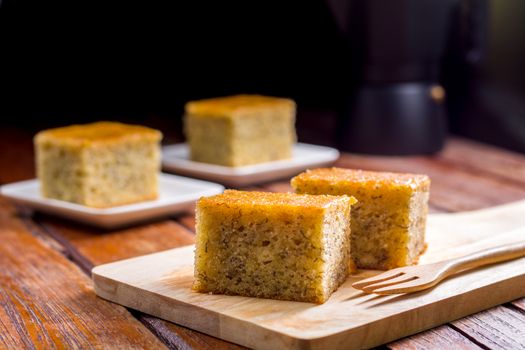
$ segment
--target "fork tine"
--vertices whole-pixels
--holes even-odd
[[[367,293],[375,293],[377,289],[382,289],[389,286],[404,284],[412,281],[418,279],[418,277],[414,276],[401,275],[401,276],[376,283],[363,287],[362,290]]]
[[[374,276],[356,282],[352,284],[352,287],[357,289],[361,289],[366,286],[372,284],[384,281],[390,279],[395,278],[404,274],[404,272],[396,269],[388,271],[387,271]]]
[[[411,292],[415,292],[426,289],[431,287],[439,282],[439,280],[436,280],[424,282],[418,281],[416,278],[407,282],[389,286],[383,288],[375,289],[373,293],[384,295],[397,294],[407,293]]]

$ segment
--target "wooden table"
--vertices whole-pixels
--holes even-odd
[[[41,214],[31,214],[26,208],[14,205],[0,196],[0,348],[122,348],[237,349],[241,347],[105,301],[96,297],[93,291],[90,278],[90,269],[95,265],[190,244],[194,241],[194,221],[191,207],[185,213],[166,219],[127,229],[107,232]],[[378,157],[344,154],[336,166],[370,169],[427,173],[432,179],[431,212],[450,212],[477,209],[492,206],[525,198],[525,156],[464,140],[454,138],[449,140],[444,151],[436,156],[398,157]],[[392,349],[467,348],[473,349],[502,348],[525,349],[525,297],[395,342],[385,346]],[[0,133],[0,185],[34,177],[33,156],[30,135],[20,131],[3,129]],[[283,180],[252,187],[272,191],[289,191],[288,178]]]

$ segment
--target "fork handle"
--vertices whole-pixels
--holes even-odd
[[[447,276],[461,271],[495,263],[509,260],[525,256],[525,241],[516,243],[513,243],[502,245],[496,247],[483,250],[461,257],[449,260],[447,266]]]

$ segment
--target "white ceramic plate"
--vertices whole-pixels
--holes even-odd
[[[224,187],[218,184],[174,175],[161,173],[159,177],[159,199],[108,208],[99,209],[59,200],[41,197],[39,186],[39,181],[35,179],[5,185],[0,187],[0,194],[38,210],[107,229],[131,224],[161,216],[171,215],[183,209],[187,209],[188,205],[203,196],[208,196],[222,193]]]
[[[339,157],[339,152],[333,148],[322,146],[298,143],[294,146],[292,158],[287,160],[282,160],[241,167],[230,167],[198,162],[193,161],[189,159],[189,149],[186,143],[182,143],[163,147],[162,163],[165,170],[180,173],[186,175],[207,179],[234,186],[243,186],[254,183],[268,181],[288,176],[294,175],[306,169],[328,165],[336,161]]]

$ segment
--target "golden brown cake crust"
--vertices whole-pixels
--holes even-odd
[[[316,180],[342,184],[346,182],[353,183],[365,183],[391,187],[396,186],[408,186],[415,190],[422,188],[427,188],[430,184],[430,180],[428,176],[419,174],[384,172],[378,172],[355,169],[334,168],[321,168],[310,170],[300,174],[292,179],[292,186],[300,183],[305,180]]]
[[[314,196],[310,195],[300,195],[293,193],[278,193],[268,192],[248,191],[226,190],[224,193],[210,197],[202,197],[199,202],[204,206],[211,205],[223,205],[241,203],[244,205],[261,206],[288,206],[308,208],[316,208],[325,207],[329,205],[339,198],[339,196],[323,195],[318,195]],[[358,201],[353,197],[349,197],[351,205]]]
[[[255,112],[262,109],[278,109],[295,110],[295,102],[290,99],[256,95],[234,95],[236,96],[231,96],[207,99],[188,102],[185,107],[186,114],[199,115],[213,117],[217,116],[224,117],[230,117]]]
[[[35,142],[39,143],[51,140],[65,144],[79,146],[102,145],[115,142],[119,142],[127,139],[135,141],[161,141],[162,135],[159,131],[144,126],[123,124],[124,123],[102,121],[88,124],[78,125],[74,125],[41,131],[35,137]]]

